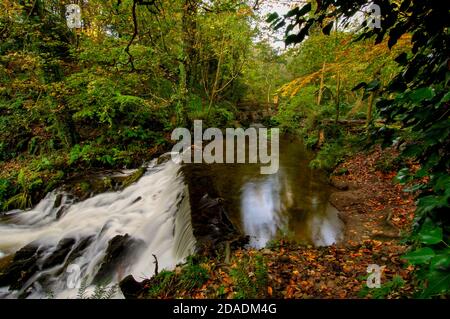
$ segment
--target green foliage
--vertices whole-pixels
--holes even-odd
[[[355,152],[362,147],[360,138],[354,135],[345,133],[336,127],[332,126],[325,129],[325,133],[326,139],[331,141],[326,143],[318,150],[314,159],[309,164],[311,168],[324,170],[328,172],[332,172],[336,166],[348,156],[355,153]]]
[[[80,287],[78,290],[77,295],[77,299],[111,299],[117,294],[118,290],[118,286],[117,284],[113,285],[96,285],[93,292],[90,295],[87,291],[89,287],[87,283],[87,279],[85,277],[81,282]]]
[[[402,277],[397,275],[396,275],[392,278],[393,279],[382,284],[380,288],[369,288],[365,283],[363,288],[359,291],[359,296],[361,297],[365,297],[369,295],[373,298],[378,299],[383,299],[387,297],[394,292],[398,291],[401,287],[403,287],[405,283]]]
[[[244,258],[238,261],[236,267],[230,270],[230,275],[234,281],[235,289],[235,298],[239,299],[260,298],[264,297],[266,295],[268,278],[267,277],[267,265],[262,255],[257,255],[253,258]]]
[[[389,173],[395,170],[395,171],[399,169],[400,167],[404,165],[403,160],[402,158],[393,154],[389,152],[386,152],[382,154],[381,158],[379,158],[375,164],[375,168],[380,171],[384,173]]]
[[[185,290],[189,291],[195,288],[200,288],[203,284],[205,282],[209,279],[209,275],[207,270],[201,265],[194,263],[192,259],[188,259],[188,264],[183,270],[181,274],[179,279],[179,283]]]
[[[173,290],[176,285],[176,276],[174,272],[170,271],[163,270],[157,275],[152,278],[153,280],[148,292],[148,297],[151,298],[155,298],[161,295],[162,294],[168,294]]]
[[[200,264],[197,256],[189,256],[185,265],[181,269],[179,273],[172,271],[163,270],[150,279],[150,286],[147,297],[150,298],[157,298],[174,295],[178,291],[189,292],[196,288],[200,288],[209,278],[208,272],[201,263]]]

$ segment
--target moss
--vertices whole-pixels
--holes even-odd
[[[142,177],[145,172],[145,168],[141,167],[131,174],[125,178],[122,182],[122,187],[124,188],[129,186],[137,181]]]

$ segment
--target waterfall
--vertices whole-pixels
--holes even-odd
[[[153,254],[157,257],[159,269],[170,269],[194,251],[195,245],[191,222],[188,190],[180,170],[180,165],[170,160],[159,165],[155,159],[148,167],[145,174],[135,183],[120,191],[103,193],[74,204],[67,195],[57,191],[50,193],[31,211],[8,211],[6,220],[0,224],[0,255],[10,255],[22,247],[32,243],[37,269],[18,290],[8,291],[8,287],[1,288],[0,296],[11,298],[25,295],[30,298],[44,298],[49,291],[56,298],[75,298],[79,290],[80,281],[86,283],[92,291],[96,276],[105,261],[109,245],[114,241],[128,249],[126,257],[112,270],[111,283],[117,283],[125,276],[131,274],[138,280],[151,277],[154,273],[155,264]]]

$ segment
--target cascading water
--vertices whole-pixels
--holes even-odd
[[[6,221],[0,225],[0,255],[10,255],[25,245],[32,243],[35,263],[31,266],[34,270],[15,291],[5,287],[1,288],[0,296],[10,298],[25,296],[32,298],[45,298],[49,290],[55,298],[72,298],[77,296],[80,281],[89,285],[94,282],[97,275],[104,265],[110,245],[117,238],[126,240],[121,243],[134,251],[127,254],[127,258],[114,268],[112,272],[111,283],[116,283],[125,276],[131,274],[138,280],[151,277],[155,267],[153,254],[157,258],[159,269],[173,267],[195,250],[195,243],[191,222],[188,190],[180,171],[180,165],[170,160],[158,166],[154,160],[142,178],[132,185],[121,191],[104,193],[77,203],[72,203],[66,195],[61,196],[58,192],[49,193],[35,208],[29,211],[11,211]]]

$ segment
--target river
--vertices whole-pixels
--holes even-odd
[[[0,221],[0,268],[4,273],[0,277],[0,298],[44,298],[48,296],[59,298],[76,298],[81,283],[85,283],[91,293],[106,277],[110,283],[115,283],[130,273],[138,280],[152,276],[155,268],[154,258],[158,259],[159,269],[170,269],[195,251],[196,240],[193,234],[188,188],[180,165],[170,160],[160,164],[155,160],[148,165],[145,175],[135,183],[123,190],[103,193],[79,202],[74,202],[69,195],[57,190],[48,194],[35,208],[25,211],[16,210],[5,213]],[[327,202],[331,191],[323,174],[308,167],[308,163],[312,156],[299,140],[285,136],[280,140],[279,171],[274,175],[261,175],[259,164],[189,164],[194,165],[204,165],[203,173],[212,178],[231,220],[242,232],[250,237],[249,245],[259,248],[264,247],[270,240],[286,236],[301,243],[319,246],[333,244],[342,238],[342,224],[337,215],[337,211]],[[19,249],[14,258],[13,267],[5,267]]]

